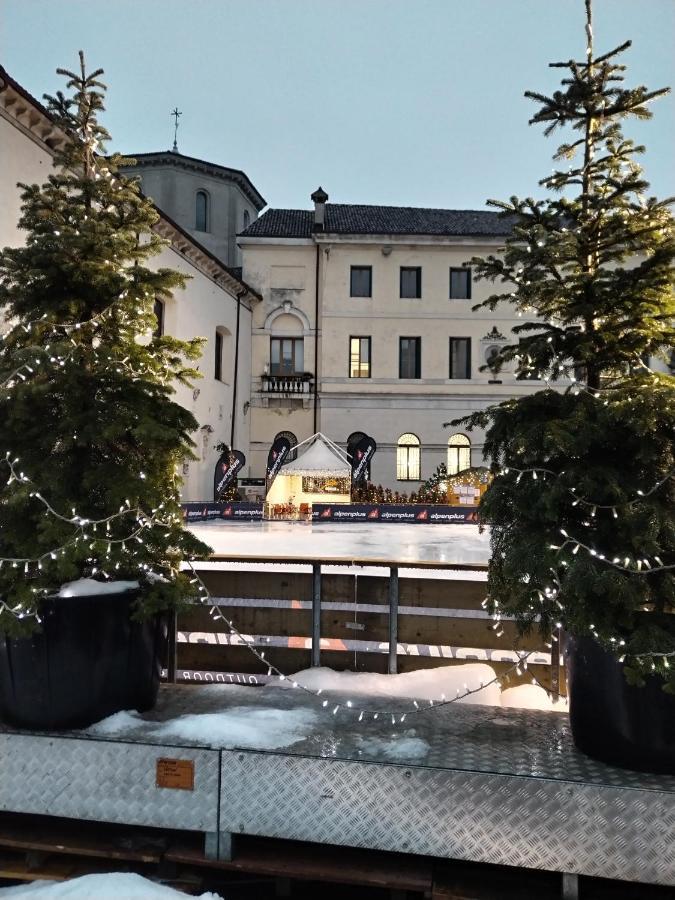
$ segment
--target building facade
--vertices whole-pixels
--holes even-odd
[[[203,375],[191,388],[176,386],[176,400],[193,413],[199,425],[193,436],[197,461],[185,461],[182,466],[183,496],[186,500],[212,499],[213,493],[213,476],[219,453],[214,447],[219,441],[234,443],[248,455],[250,387],[250,340],[253,307],[260,302],[260,295],[241,280],[237,273],[165,214],[161,214],[155,229],[167,240],[167,247],[148,264],[175,268],[189,277],[186,287],[175,291],[171,300],[156,305],[158,328],[180,339],[205,338],[202,357],[195,364]],[[20,189],[16,182],[43,184],[52,170],[54,153],[66,138],[53,124],[46,109],[0,66],[0,247],[22,245],[26,235],[17,228],[20,212]],[[4,329],[0,310],[0,332]]]
[[[324,190],[313,193],[314,210],[269,210],[238,237],[243,253],[243,276],[264,298],[253,311],[250,459],[252,476],[263,475],[269,446],[280,432],[299,442],[319,430],[347,449],[365,432],[379,445],[371,466],[371,481],[404,493],[414,492],[444,461],[451,472],[482,463],[483,434],[446,424],[502,400],[541,389],[541,382],[517,380],[513,371],[480,371],[497,348],[515,339],[511,329],[519,321],[514,309],[472,311],[472,307],[490,294],[490,285],[475,282],[468,260],[473,256],[500,252],[511,225],[495,213],[330,204]]]
[[[266,202],[245,173],[239,170],[207,162],[172,151],[135,154],[136,166],[119,169],[123,174],[140,180],[141,189],[168,216],[226,265],[233,267],[241,267],[241,255],[235,236],[255,221]]]

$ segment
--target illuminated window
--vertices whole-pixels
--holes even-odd
[[[402,481],[416,481],[420,480],[421,447],[419,438],[415,435],[411,433],[405,433],[399,438],[397,446],[397,480]]]
[[[369,378],[371,375],[371,338],[368,336],[364,337],[350,337],[350,345],[349,378]]]
[[[471,443],[468,437],[459,433],[451,436],[448,441],[448,454],[447,469],[449,475],[454,475],[462,471],[471,467]]]

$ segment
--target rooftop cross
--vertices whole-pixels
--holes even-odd
[[[175,118],[174,133],[173,152],[178,152],[177,139],[177,131],[179,123],[178,119],[182,114],[182,112],[178,110],[177,105],[170,115]]]

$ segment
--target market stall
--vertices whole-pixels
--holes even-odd
[[[297,446],[298,457],[283,465],[267,492],[264,518],[311,518],[312,506],[314,502],[342,504],[351,502],[351,465],[347,456],[339,447],[319,432]]]

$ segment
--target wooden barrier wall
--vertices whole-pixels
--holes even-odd
[[[503,635],[498,637],[491,618],[482,607],[486,586],[483,573],[452,572],[450,580],[426,576],[423,569],[398,579],[398,642],[392,670],[389,658],[389,570],[384,568],[381,575],[337,574],[332,571],[321,575],[320,664],[334,669],[385,673],[389,671],[407,672],[417,669],[476,661],[488,662],[500,675],[513,666],[515,644],[522,650],[536,650],[522,674],[511,673],[508,686],[531,682],[533,674],[543,685],[563,691],[556,643],[549,649],[536,634],[518,640],[514,622],[503,621]],[[313,576],[311,571],[254,571],[205,568],[199,572],[216,603],[244,636],[266,654],[266,659],[287,674],[311,667]],[[180,615],[177,624],[176,668],[178,676],[194,680],[194,673],[234,672],[265,676],[268,671],[228,629],[226,624],[213,618],[206,607],[196,605]]]

